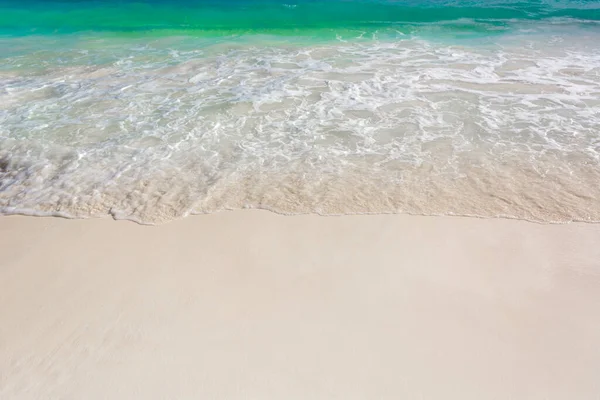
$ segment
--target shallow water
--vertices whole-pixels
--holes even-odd
[[[520,218],[543,222],[600,221],[600,17],[597,2],[417,2],[365,1],[229,2],[188,1],[175,5],[162,2],[30,2],[0,1],[0,206],[1,212],[82,217],[110,215],[146,223],[162,222],[190,214],[240,208],[263,208],[283,213],[408,213]]]

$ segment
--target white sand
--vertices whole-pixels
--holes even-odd
[[[109,220],[67,220],[52,218],[0,217],[0,399],[367,399],[600,399],[600,224],[539,225],[520,221],[405,216],[287,217],[259,211],[243,211],[193,217],[154,228]]]

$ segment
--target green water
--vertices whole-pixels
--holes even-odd
[[[424,24],[452,24],[455,29],[478,30],[491,30],[518,21],[558,19],[572,19],[590,21],[600,21],[600,8],[597,1],[449,1],[331,0],[277,0],[177,1],[119,1],[115,0],[91,1],[25,1],[3,0],[0,4],[0,32],[9,35],[65,33],[85,31],[139,32],[162,31],[166,34],[181,31],[191,34],[221,34],[263,32],[282,34],[301,34],[305,31],[350,30],[360,29],[371,30],[394,28],[410,32],[412,27]]]
[[[413,214],[499,216],[549,222],[600,221],[600,141],[600,1],[566,0],[509,1],[505,0],[328,0],[62,1],[0,0],[0,213],[84,217],[109,215],[154,224],[191,214],[242,208],[262,208],[288,214],[307,213],[334,214],[409,212]]]

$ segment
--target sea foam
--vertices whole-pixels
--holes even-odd
[[[70,46],[23,52],[5,58],[0,74],[0,206],[1,212],[82,217],[110,215],[146,223],[162,222],[190,214],[240,208],[263,208],[286,214],[305,213],[335,214],[404,212],[408,213],[520,218],[543,222],[600,221],[600,139],[600,48],[595,31],[562,32],[558,28],[552,36],[518,32],[489,40],[451,42],[414,37],[306,43],[267,36],[219,41],[203,46],[192,45],[189,37],[126,40],[97,37]]]

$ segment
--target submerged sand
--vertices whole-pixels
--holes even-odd
[[[8,399],[463,399],[598,399],[600,395],[600,224],[542,225],[514,220],[388,215],[329,217],[307,216],[286,217],[260,211],[237,211],[192,217],[159,226],[142,226],[122,221],[19,217],[0,217],[0,398]]]

